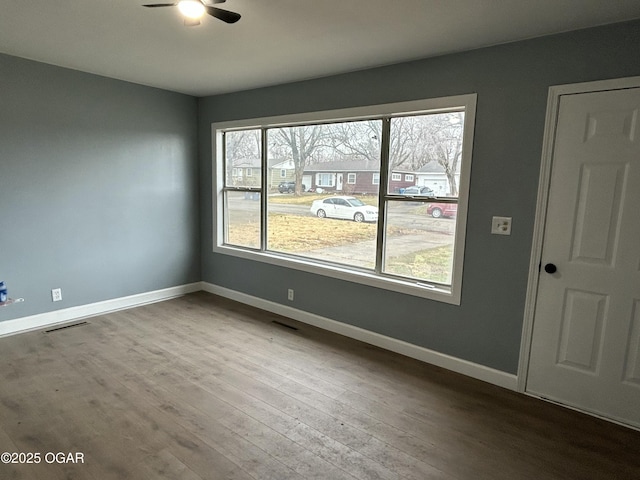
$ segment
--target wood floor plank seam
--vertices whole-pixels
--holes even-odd
[[[221,448],[220,444],[216,442],[211,442],[209,438],[203,437],[199,435],[197,430],[189,428],[175,419],[176,414],[188,406],[188,402],[181,402],[173,401],[168,398],[161,399],[158,403],[154,404],[153,402],[148,401],[150,397],[143,395],[138,391],[137,397],[147,399],[147,407],[155,410],[157,416],[164,416],[167,420],[191,435],[197,438],[232,461],[241,468],[244,469],[243,462],[237,460],[238,457],[229,448]],[[102,364],[94,357],[88,360],[88,361],[104,369]],[[237,433],[228,429],[228,435],[235,436],[239,439],[241,438]],[[247,473],[253,478],[258,480],[261,476],[256,476],[254,472],[248,471]],[[126,384],[122,384],[124,388],[128,389],[133,393],[136,389],[132,389]],[[280,470],[280,474],[285,478],[291,477],[285,474]]]
[[[80,469],[71,465],[0,466],[0,478],[12,480],[108,480],[112,479],[195,480],[316,480],[427,479],[450,480],[602,480],[637,480],[640,476],[640,432],[574,412],[344,337],[207,293],[203,292],[92,318],[89,325],[45,335],[37,331],[0,339],[0,451],[57,446],[63,449],[85,448],[91,463]],[[284,329],[273,322],[279,320],[300,330]]]
[[[236,351],[236,353],[237,353],[237,352]]]
[[[95,357],[90,361],[96,362],[96,358]],[[259,421],[259,420],[256,419],[256,421],[260,422]],[[232,406],[231,404],[228,405]],[[198,407],[193,407],[196,408]],[[266,453],[268,453],[267,451]],[[188,400],[187,401],[188,403]],[[227,426],[228,428],[228,425]],[[266,425],[265,426],[266,428]]]
[[[251,396],[253,400],[262,402],[265,400],[255,397]],[[260,419],[253,417],[257,422],[261,422],[262,423]],[[233,404],[229,402],[227,402],[228,405],[233,406]],[[248,412],[244,411],[244,413],[250,416],[251,416]],[[236,387],[230,384],[227,385],[229,385],[233,388],[237,388]],[[215,391],[211,391],[211,393],[215,395]],[[271,405],[275,410],[276,406]],[[267,427],[269,426],[263,423],[264,426]],[[202,388],[206,389],[207,387],[206,386],[202,387]],[[344,447],[347,448],[351,448],[345,445]],[[282,413],[286,415],[286,412],[280,412]],[[323,443],[327,443],[326,439]],[[192,366],[195,366],[195,363],[193,363]],[[322,434],[322,431],[317,433]],[[293,420],[295,419],[291,417],[289,417]],[[242,391],[238,390],[236,391],[240,392]],[[224,401],[226,400],[222,399],[220,400]],[[309,426],[309,428],[314,428],[310,426]],[[279,432],[277,433],[281,433],[283,432]],[[189,367],[185,368],[188,369]]]
[[[196,362],[196,360],[193,360],[193,364],[197,363]],[[415,460],[416,462],[420,462],[420,460],[416,459]],[[265,400],[263,399],[257,399],[263,401]],[[314,428],[315,427],[310,425],[310,427]],[[431,467],[432,469],[435,467]],[[430,472],[433,473],[433,472],[434,471]],[[275,408],[275,405],[274,406]]]

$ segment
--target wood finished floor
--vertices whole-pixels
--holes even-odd
[[[88,324],[48,333],[33,332],[0,339],[0,452],[83,452],[85,464],[0,465],[0,479],[151,479],[193,480],[204,479],[333,479],[448,479],[565,479],[640,479],[640,433],[552,405],[268,313],[201,292],[181,298],[89,319]],[[274,320],[299,328],[292,331]]]

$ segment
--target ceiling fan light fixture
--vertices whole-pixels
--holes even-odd
[[[182,0],[178,3],[178,7],[183,16],[193,19],[199,19],[205,12],[205,7],[200,1],[196,0]]]

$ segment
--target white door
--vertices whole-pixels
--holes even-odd
[[[635,426],[640,426],[640,116],[640,88],[622,89],[561,96],[559,105],[540,273],[526,389],[531,393]]]
[[[305,191],[311,188],[312,188],[312,176],[310,175],[303,175],[302,179],[302,183],[305,190]]]
[[[343,175],[342,173],[338,173],[337,175],[336,182],[336,191],[342,191],[343,187]]]

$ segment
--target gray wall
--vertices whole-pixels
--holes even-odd
[[[517,371],[537,191],[548,87],[552,85],[640,75],[640,22],[631,22],[516,43],[316,80],[199,99],[200,182],[201,194],[203,280],[251,295],[287,305],[287,287],[296,287],[294,307],[510,373]],[[212,163],[210,126],[212,122],[463,94],[477,91],[478,99],[461,306],[454,306],[297,271],[212,253]],[[507,237],[489,235],[491,215],[513,216],[512,236]]]
[[[0,308],[0,321],[184,284],[200,280],[200,258],[197,144],[197,103],[195,98],[12,57],[0,54],[0,279],[7,282],[11,297],[25,297],[25,303]],[[52,303],[50,290],[55,287],[63,288],[63,302]]]
[[[24,303],[0,309],[0,321],[203,280],[288,306],[286,289],[296,286],[294,307],[511,373],[517,369],[548,86],[640,74],[640,22],[632,22],[310,81],[200,99],[91,75],[0,54],[0,279],[7,281],[11,296],[26,298]],[[212,122],[463,94],[478,92],[477,116],[461,306],[454,306],[288,269],[212,253],[212,164],[210,126]],[[512,237],[489,235],[491,215],[514,216]],[[61,286],[65,300],[52,304],[50,289]]]

